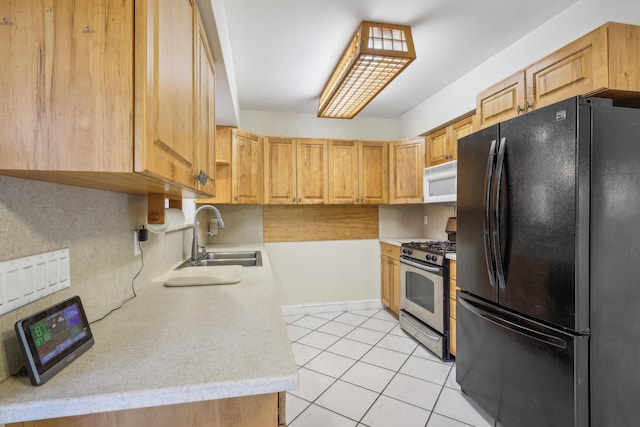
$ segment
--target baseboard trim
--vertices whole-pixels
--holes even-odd
[[[331,302],[310,304],[301,304],[281,306],[283,315],[289,315],[306,314],[332,312],[343,311],[379,309],[383,307],[381,301],[376,299],[372,300],[364,300]]]

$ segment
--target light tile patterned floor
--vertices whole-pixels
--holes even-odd
[[[455,363],[444,362],[418,344],[399,327],[397,319],[384,309],[284,316],[299,374],[299,389],[287,393],[287,426],[292,427],[465,427],[471,426],[491,427],[495,422],[463,396],[455,379]]]

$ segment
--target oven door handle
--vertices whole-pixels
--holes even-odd
[[[429,339],[437,342],[441,341],[442,337],[440,336],[431,335],[425,332],[421,327],[411,320],[407,318],[408,317],[402,315],[404,313],[401,313],[401,317],[402,316],[404,321],[417,330],[416,331],[416,332],[423,335]]]
[[[438,267],[433,267],[427,266],[402,258],[400,262],[416,268],[427,271],[435,273],[441,273],[441,269]]]

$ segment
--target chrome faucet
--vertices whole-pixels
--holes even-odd
[[[219,210],[215,206],[209,205],[203,205],[196,209],[194,214],[193,225],[193,233],[192,248],[191,261],[195,262],[199,261],[199,250],[197,226],[198,226],[198,216],[201,211],[205,210],[209,210],[213,211],[216,215],[219,228],[225,228],[225,226]]]

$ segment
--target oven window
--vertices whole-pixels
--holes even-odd
[[[405,297],[409,300],[430,312],[435,314],[435,283],[431,280],[423,275],[408,270],[405,275],[406,287],[406,293]]]

